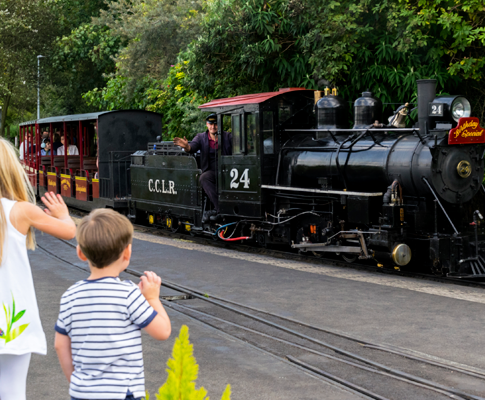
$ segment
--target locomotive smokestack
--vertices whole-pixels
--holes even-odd
[[[436,96],[436,79],[424,79],[422,80],[417,80],[418,107],[418,117],[420,133],[421,135],[425,135],[430,128],[430,120],[428,116],[428,106],[429,102],[433,101]]]

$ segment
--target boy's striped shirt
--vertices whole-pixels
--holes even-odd
[[[127,393],[132,393],[135,398],[145,396],[144,375],[141,340],[141,329],[147,326],[158,314],[148,303],[137,286],[132,281],[122,281],[116,277],[106,277],[96,280],[82,280],[70,287],[62,296],[59,317],[55,327],[56,331],[70,337],[74,371],[71,377],[70,394],[73,398],[86,399],[125,399]]]

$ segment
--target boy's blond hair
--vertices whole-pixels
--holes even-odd
[[[87,216],[82,219],[77,229],[76,239],[83,253],[92,265],[97,268],[102,268],[108,266],[118,259],[127,246],[132,243],[133,235],[133,226],[127,218],[111,209],[98,209],[93,211]]]

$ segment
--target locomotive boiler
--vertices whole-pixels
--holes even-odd
[[[483,129],[474,123],[460,141],[455,131],[464,131],[463,127],[474,120],[469,118],[469,102],[461,96],[436,97],[435,89],[436,81],[422,79],[418,84],[418,124],[413,128],[395,128],[396,116],[390,117],[391,126],[386,126],[375,119],[381,109],[381,103],[368,92],[355,102],[355,126],[351,129],[342,129],[344,114],[335,112],[342,104],[335,95],[330,101],[324,97],[315,104],[318,127],[312,137],[303,132],[291,138],[282,148],[278,184],[290,187],[316,188],[320,185],[321,189],[356,193],[341,199],[341,209],[336,213],[341,224],[354,225],[355,229],[329,237],[325,235],[326,243],[321,247],[322,238],[315,240],[306,229],[293,247],[305,250],[338,252],[343,243],[346,238],[360,239],[360,258],[391,259],[396,266],[415,265],[418,269],[426,265],[435,272],[461,276],[477,276],[485,274],[485,263],[481,255],[482,242],[478,239],[480,212],[470,215],[468,205],[483,189],[484,161]],[[399,113],[407,115],[408,105],[400,108]],[[335,225],[335,217],[326,224]]]

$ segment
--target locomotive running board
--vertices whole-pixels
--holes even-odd
[[[308,243],[306,244],[292,244],[292,248],[300,249],[303,251],[311,250],[312,251],[330,252],[355,253],[361,253],[362,251],[361,247],[349,246],[340,246],[332,245],[326,246],[320,243]]]
[[[305,188],[289,187],[273,185],[261,185],[261,188],[266,189],[296,191],[314,193],[328,194],[332,194],[352,196],[375,197],[379,196],[383,196],[382,192],[369,193],[369,192],[340,191],[336,190],[329,190],[317,189]]]

